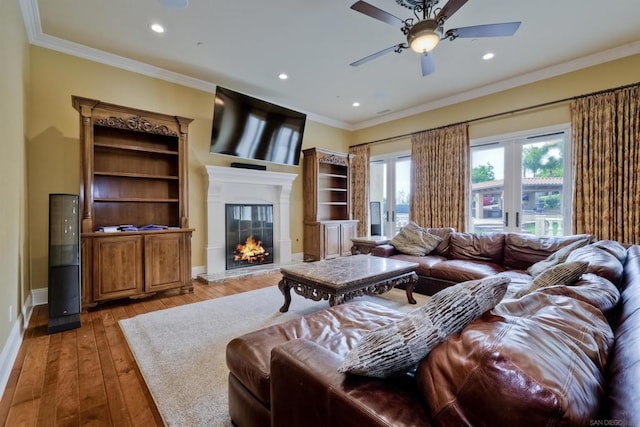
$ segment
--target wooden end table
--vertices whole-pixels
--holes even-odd
[[[368,254],[377,246],[389,243],[391,239],[385,236],[369,236],[367,237],[356,237],[351,239],[353,245],[351,249],[352,255],[363,254]]]
[[[283,276],[278,286],[284,297],[284,305],[280,308],[280,312],[288,311],[291,300],[291,288],[298,294],[313,301],[328,300],[330,306],[341,304],[358,296],[382,294],[401,284],[406,284],[407,301],[411,304],[417,303],[411,294],[418,278],[414,270],[419,264],[386,258],[366,255],[355,255],[299,264],[280,268]]]

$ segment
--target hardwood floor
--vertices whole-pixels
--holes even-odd
[[[118,325],[118,320],[149,312],[276,285],[282,275],[278,272],[207,285],[195,281],[193,293],[181,295],[174,292],[138,300],[124,300],[106,303],[81,315],[82,328],[49,335],[47,331],[48,313],[46,305],[35,307],[0,404],[0,426],[159,426],[163,424],[156,407]]]

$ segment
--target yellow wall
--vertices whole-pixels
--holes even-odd
[[[516,88],[386,123],[353,132],[352,138],[355,144],[393,137],[445,125],[545,103],[637,82],[640,80],[640,54],[630,57],[588,68]],[[557,105],[470,124],[469,133],[472,139],[521,131],[566,123],[570,121],[569,103]],[[372,155],[410,148],[409,137],[401,140],[372,145]]]
[[[189,225],[195,229],[192,241],[192,266],[205,266],[206,226],[206,202],[207,180],[204,165],[228,165],[234,158],[209,153],[214,94],[209,93],[41,48],[31,47],[31,79],[33,87],[30,103],[31,111],[29,118],[28,144],[31,216],[31,233],[32,287],[37,288],[47,286],[47,241],[47,212],[48,194],[54,192],[78,193],[80,179],[78,112],[71,107],[71,96],[76,95],[136,108],[193,118],[189,131]],[[301,168],[267,163],[268,170],[300,174],[295,181],[292,192],[291,228],[292,252],[302,253],[302,185]],[[339,150],[348,146],[349,132],[308,120],[303,141],[303,148],[319,145]]]
[[[27,40],[17,0],[3,0],[0,4],[0,57],[2,61],[2,70],[0,74],[0,128],[2,132],[0,163],[0,354],[8,355],[3,351],[12,331],[16,331],[20,326],[18,315],[30,292],[28,281],[27,221],[26,216],[27,208],[25,195],[27,191],[26,178],[27,165],[25,151],[25,138],[27,114],[28,72],[29,68]],[[4,364],[0,363],[0,374],[6,373]],[[0,377],[0,391],[3,385]]]

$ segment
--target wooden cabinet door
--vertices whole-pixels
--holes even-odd
[[[333,258],[340,256],[341,251],[340,234],[340,223],[324,223],[324,259],[328,259]]]
[[[158,234],[145,236],[145,290],[149,292],[162,290],[176,287],[182,285],[183,251],[183,233],[172,233],[170,234]]]
[[[346,222],[341,224],[341,256],[348,256],[352,254],[351,250],[353,243],[351,239],[356,237],[357,231],[357,221],[355,222]]]
[[[96,301],[132,296],[143,292],[142,252],[143,236],[136,236],[119,236],[101,237],[93,239],[93,296]]]

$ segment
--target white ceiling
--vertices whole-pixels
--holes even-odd
[[[640,52],[640,0],[469,0],[445,25],[444,29],[481,24],[521,21],[522,25],[513,37],[443,41],[435,48],[436,72],[426,77],[421,76],[418,54],[408,50],[399,54],[391,53],[358,67],[348,66],[351,62],[405,40],[400,30],[350,9],[355,0],[246,0],[242,1],[190,0],[187,9],[171,9],[154,0],[20,0],[30,41],[35,44],[203,89],[213,91],[216,84],[307,113],[312,119],[350,129],[355,129],[508,88]],[[404,19],[412,16],[412,12],[398,5],[395,0],[367,0],[373,5]],[[149,24],[159,22],[167,29],[161,36],[151,32]],[[482,61],[481,55],[490,51],[496,54],[492,61]],[[283,82],[276,77],[282,71],[291,77]],[[350,104],[359,101],[362,106],[355,108]]]

